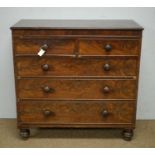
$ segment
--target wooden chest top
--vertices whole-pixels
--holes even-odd
[[[142,30],[143,28],[134,21],[132,20],[20,20],[20,21],[11,27],[11,29],[101,29],[110,30],[115,29],[120,30],[118,29],[125,30]]]

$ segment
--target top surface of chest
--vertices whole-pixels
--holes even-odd
[[[114,29],[119,30],[117,29],[130,30],[142,30],[143,28],[135,22],[132,20],[21,20],[10,28],[15,29],[108,29],[112,30]]]

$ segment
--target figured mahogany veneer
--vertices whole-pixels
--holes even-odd
[[[86,123],[91,124],[97,124],[99,123],[104,125],[105,124],[109,123],[113,124],[117,127],[120,123],[129,124],[133,121],[134,117],[132,114],[135,112],[135,103],[132,101],[79,101],[30,101],[32,102],[26,101],[22,101],[19,106],[20,115],[19,118],[21,125],[24,121],[26,123],[24,124],[34,123],[35,125],[40,124],[46,124],[51,123],[51,126],[55,124],[82,124]],[[104,114],[105,111],[107,111],[107,114]]]
[[[136,39],[129,40],[131,39],[101,39],[101,38],[97,40],[96,38],[87,38],[85,39],[81,39],[79,42],[79,53],[82,55],[138,55],[139,53],[139,51],[140,41]],[[108,47],[109,45],[109,49]]]
[[[34,127],[59,127],[110,128],[123,128],[123,135],[126,140],[131,140],[135,126],[137,101],[137,93],[139,73],[140,56],[141,48],[142,32],[143,28],[133,21],[129,20],[21,20],[11,28],[12,32],[16,89],[17,105],[17,120],[20,131],[20,135],[24,138],[28,138],[30,134],[29,128]],[[45,50],[44,56],[38,56],[39,50]]]
[[[78,79],[74,80],[58,79],[60,80],[49,79],[43,78],[45,79],[39,79],[33,78],[35,79],[20,79],[18,82],[17,90],[19,95],[19,98],[45,98],[58,100],[59,99],[69,99],[67,100],[74,99],[124,99],[135,99],[136,97],[136,81],[134,80],[80,80]],[[44,90],[45,86],[52,90],[46,91]],[[110,90],[107,93],[104,89],[107,87]]]
[[[113,76],[136,76],[137,72],[138,63],[138,59],[134,57],[135,58],[127,57],[122,57],[124,58],[119,57],[107,58],[108,57],[100,58],[95,58],[86,57],[82,58],[63,57],[42,57],[44,58],[36,57],[17,57],[16,60],[16,64],[18,69],[17,72],[18,76],[24,77],[45,76],[43,77],[52,76],[70,76],[74,77],[81,76],[96,76],[94,77],[100,76],[104,77]]]
[[[48,46],[47,49],[48,54],[73,54],[74,49],[75,45],[75,40],[66,38],[53,39],[39,38],[38,37],[31,39],[32,38],[26,39],[18,39],[15,48],[17,54],[34,54],[36,55],[41,47],[46,44]]]

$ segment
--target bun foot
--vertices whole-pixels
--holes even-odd
[[[125,129],[124,131],[123,129],[122,136],[123,134],[123,139],[127,141],[131,141],[133,136],[133,129]]]
[[[20,134],[21,138],[26,139],[28,139],[30,135],[30,130],[28,129],[20,129]]]

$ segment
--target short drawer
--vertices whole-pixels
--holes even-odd
[[[40,78],[30,78],[26,79],[22,79],[18,80],[18,85],[17,87],[19,98],[41,98],[48,99],[46,98],[53,99],[104,99],[135,99],[136,97],[136,80],[99,80],[88,79],[84,80],[74,79],[60,79]]]
[[[79,53],[82,55],[138,55],[140,51],[140,40],[130,39],[125,39],[127,40],[121,39],[123,40],[117,39],[95,39],[91,38],[93,39],[81,39],[79,42]]]
[[[29,37],[30,38],[16,39],[15,42],[14,46],[16,54],[32,54],[37,55],[41,48],[42,49],[46,51],[45,55],[48,54],[73,54],[73,53],[75,46],[75,41],[74,39],[66,38],[55,38],[51,39],[47,38],[43,38],[35,37],[37,38],[31,37],[33,38]]]
[[[75,76],[73,77],[81,76],[106,76],[104,77],[113,76],[136,76],[137,72],[137,62],[138,62],[137,58],[131,58],[127,57],[119,58],[121,57],[109,58],[81,58],[61,57],[42,57],[44,58],[36,57],[17,57],[16,60],[17,72],[18,76],[28,77],[35,76]]]
[[[35,124],[45,124],[43,125],[50,124],[76,124],[85,123],[96,124],[100,123],[103,124],[107,124],[112,123],[114,126],[114,124],[127,123],[131,123],[134,121],[135,113],[135,103],[132,101],[79,101],[23,101],[18,104],[19,115],[19,119],[20,123]]]

